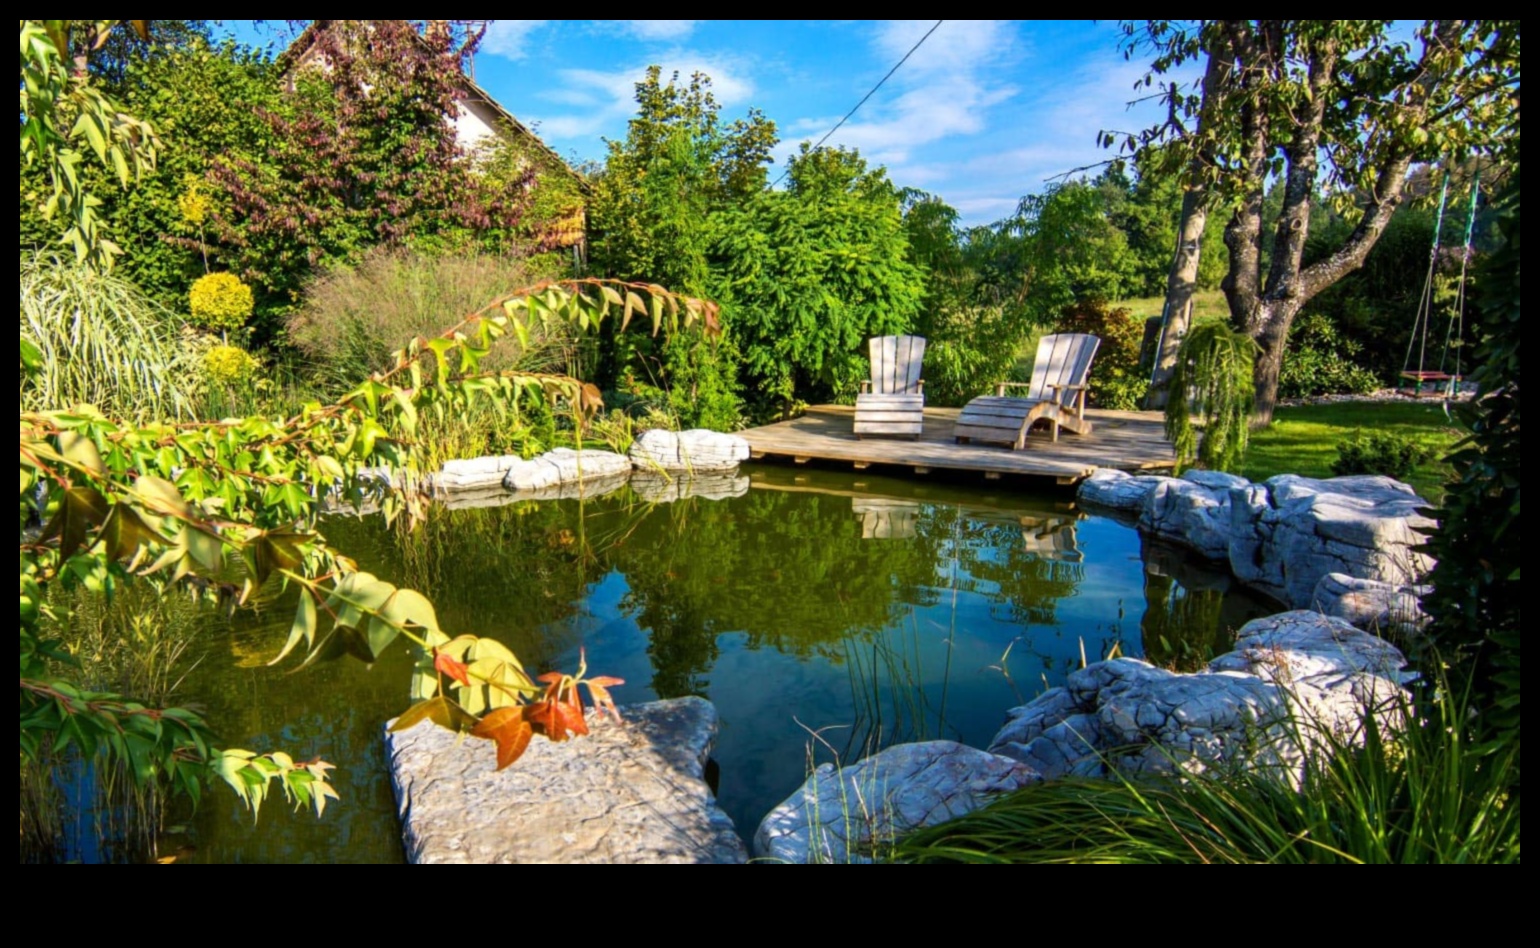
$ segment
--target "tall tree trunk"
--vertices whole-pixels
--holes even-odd
[[[1176,364],[1179,347],[1190,326],[1193,299],[1200,262],[1201,245],[1208,215],[1206,191],[1192,188],[1184,192],[1176,252],[1169,272],[1159,348],[1146,402],[1146,409],[1161,410],[1165,408],[1170,396],[1170,383]]]
[[[1259,347],[1254,372],[1256,399],[1253,420],[1253,427],[1265,427],[1271,424],[1277,403],[1279,380],[1289,332],[1294,318],[1302,307],[1302,303],[1293,298],[1259,300],[1255,312],[1253,337]]]
[[[1181,342],[1190,327],[1193,297],[1199,270],[1202,241],[1207,222],[1209,193],[1202,183],[1205,172],[1213,157],[1210,149],[1204,148],[1195,153],[1188,169],[1187,189],[1183,196],[1177,243],[1168,277],[1160,344],[1145,406],[1152,410],[1164,409],[1169,399],[1169,388]],[[1202,85],[1203,100],[1193,134],[1198,135],[1210,121],[1211,103],[1219,100],[1223,84],[1228,81],[1234,67],[1234,55],[1220,34],[1211,42]]]

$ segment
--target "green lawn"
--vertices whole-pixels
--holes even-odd
[[[1313,477],[1332,477],[1331,465],[1337,456],[1336,446],[1360,429],[1388,431],[1408,436],[1436,450],[1440,457],[1459,436],[1459,432],[1446,416],[1439,401],[1424,404],[1361,402],[1279,408],[1271,428],[1254,433],[1245,464],[1240,473],[1256,482],[1283,472]],[[1448,471],[1440,459],[1419,467],[1407,480],[1427,500],[1438,503]]]
[[[1194,296],[1194,320],[1217,319],[1228,319],[1229,315],[1228,305],[1222,292],[1218,290],[1196,292]],[[1164,295],[1144,298],[1135,298],[1116,301],[1110,304],[1113,308],[1126,308],[1132,311],[1133,316],[1141,320],[1161,315],[1165,300]]]

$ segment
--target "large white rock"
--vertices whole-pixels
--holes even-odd
[[[894,746],[843,770],[827,763],[819,766],[803,786],[762,820],[754,839],[755,857],[794,864],[868,862],[883,853],[901,833],[947,821],[982,806],[998,794],[1037,782],[1041,776],[1021,763],[946,740]]]
[[[645,432],[634,441],[629,452],[631,460],[635,467],[642,470],[683,471],[708,471],[734,468],[749,457],[750,450],[748,442],[740,436],[701,429],[677,432],[660,429],[654,429]]]
[[[1250,486],[1246,479],[1222,472],[1193,470],[1178,478],[1158,478],[1145,495],[1139,522],[1140,527],[1161,537],[1184,543],[1211,559],[1224,560],[1228,558],[1232,526],[1230,494],[1232,490]]]
[[[1324,614],[1340,618],[1359,628],[1380,632],[1395,631],[1404,634],[1418,631],[1426,626],[1429,616],[1422,610],[1420,600],[1430,591],[1430,587],[1419,585],[1398,585],[1354,577],[1341,573],[1329,573],[1318,582],[1313,593],[1313,606]]]
[[[495,771],[495,750],[491,742],[464,738],[426,722],[401,733],[386,732],[387,755],[410,863],[743,863],[746,849],[704,780],[704,768],[717,731],[717,712],[707,700],[688,697],[621,708],[622,723],[589,715],[590,735],[557,744],[537,737],[520,759],[502,772]]]
[[[1433,565],[1432,559],[1414,549],[1437,524],[1419,511],[1428,505],[1406,484],[1381,476],[1358,476],[1320,480],[1282,474],[1263,483],[1232,489],[1229,561],[1234,574],[1245,583],[1260,588],[1295,608],[1312,607],[1317,584],[1330,572],[1399,586],[1416,584]]]
[[[1131,475],[1125,472],[1109,468],[1100,468],[1081,481],[1077,489],[1077,497],[1082,502],[1137,515],[1143,510],[1147,495],[1155,486],[1173,478],[1149,475]]]
[[[475,490],[500,486],[508,470],[516,463],[523,463],[519,455],[503,455],[451,460],[444,463],[443,468],[432,477],[433,485],[440,492]]]
[[[624,456],[613,452],[585,449],[558,448],[527,461],[515,458],[506,468],[501,482],[507,490],[516,492],[537,491],[562,485],[629,474],[632,463]]]
[[[1194,770],[1218,763],[1244,762],[1254,766],[1282,766],[1295,773],[1303,756],[1329,732],[1341,740],[1356,741],[1366,714],[1375,714],[1384,727],[1399,722],[1404,699],[1405,659],[1391,644],[1336,619],[1301,610],[1252,621],[1241,629],[1234,650],[1213,660],[1203,673],[1179,674],[1128,658],[1095,663],[1069,675],[1065,687],[1052,689],[1027,705],[1011,710],[989,750],[1020,761],[1050,778],[1071,774],[1097,776],[1111,768],[1125,774]]]
[[[1319,480],[1284,474],[1258,484],[1221,472],[1189,471],[1180,478],[1135,476],[1113,471],[1099,471],[1081,483],[1079,497],[1084,502],[1124,512],[1137,510],[1142,531],[1188,547],[1210,558],[1227,561],[1235,578],[1297,609],[1317,606],[1317,586],[1331,573],[1396,587],[1414,586],[1432,568],[1433,560],[1415,549],[1436,523],[1419,511],[1427,505],[1408,485],[1382,476],[1360,476]]]

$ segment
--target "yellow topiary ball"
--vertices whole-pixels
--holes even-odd
[[[249,353],[239,347],[227,345],[217,345],[208,349],[202,359],[204,371],[210,380],[218,384],[231,385],[247,381],[253,378],[260,367],[259,361]]]
[[[241,327],[253,311],[254,301],[251,288],[231,273],[212,273],[199,278],[192,286],[189,293],[190,316],[193,322],[204,328],[216,331],[228,331]]]

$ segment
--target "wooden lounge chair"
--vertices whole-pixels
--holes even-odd
[[[855,409],[854,432],[859,439],[868,435],[908,435],[917,440],[922,432],[924,399],[921,372],[926,339],[918,336],[885,336],[870,339],[871,380],[862,382]]]
[[[993,396],[980,396],[968,402],[959,415],[954,432],[958,444],[972,440],[1007,443],[1017,450],[1023,448],[1028,431],[1037,421],[1047,421],[1051,428],[1053,441],[1057,441],[1061,427],[1082,435],[1091,433],[1092,424],[1084,415],[1087,376],[1100,341],[1095,335],[1066,333],[1046,336],[1040,340],[1031,381],[1027,383],[999,382]],[[1009,388],[1027,388],[1025,396],[1005,394]]]

